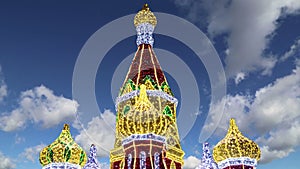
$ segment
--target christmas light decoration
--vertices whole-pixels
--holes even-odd
[[[214,161],[210,152],[209,145],[208,143],[203,143],[203,149],[202,147],[203,153],[201,161],[201,164],[197,167],[195,168],[198,169],[218,169],[217,165]]]
[[[146,4],[140,12],[135,16],[134,22],[137,32],[137,42],[138,48],[134,56],[133,60],[115,103],[115,107],[117,112],[116,119],[116,136],[114,148],[110,153],[111,169],[127,168],[137,169],[144,168],[148,169],[161,168],[180,168],[183,164],[183,157],[184,153],[181,148],[176,121],[176,107],[178,103],[171,90],[152,48],[153,42],[152,34],[157,23],[156,18]],[[162,152],[164,144],[166,149],[164,153]],[[146,153],[143,161],[144,156],[142,152]]]
[[[231,119],[229,128],[227,134],[224,139],[219,142],[214,148],[213,153],[213,157],[214,159],[218,164],[219,169],[223,169],[234,168],[238,169],[240,168],[255,169],[257,165],[257,161],[259,161],[261,154],[260,148],[259,147],[256,143],[242,135],[237,126],[234,119]]]
[[[69,125],[65,124],[63,129],[58,138],[52,143],[43,149],[40,153],[40,159],[39,157],[40,162],[43,167],[43,169],[53,169],[62,168],[77,169],[81,169],[81,168],[86,162],[86,154],[80,146],[76,143],[74,141],[71,135],[69,129]]]
[[[87,162],[83,168],[84,169],[101,169],[99,164],[98,164],[96,152],[97,152],[96,146],[93,143],[90,148],[90,153],[88,157],[88,161]]]

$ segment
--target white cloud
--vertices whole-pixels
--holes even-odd
[[[9,113],[10,114],[4,113],[5,114],[0,116],[0,129],[7,132],[25,128],[26,121],[28,120],[28,115],[23,113],[22,112],[20,109],[16,109]]]
[[[289,57],[299,56],[300,50],[300,39],[299,39],[296,41],[295,42],[290,48],[289,51],[285,52],[285,53],[280,59],[280,61],[284,61],[289,58],[291,58]]]
[[[235,78],[235,84],[237,85],[238,84],[243,80],[244,80],[246,75],[244,74],[246,73],[240,72],[238,73],[237,74]]]
[[[0,117],[0,129],[4,131],[13,131],[19,129],[25,128],[28,121],[30,121],[34,123],[39,124],[46,128],[56,125],[63,121],[74,120],[76,111],[77,111],[78,105],[76,101],[65,98],[62,96],[58,96],[54,95],[53,91],[49,89],[42,85],[29,90],[25,91],[21,93],[20,97],[19,106],[15,109],[8,113],[3,113]]]
[[[210,1],[182,0],[176,0],[175,4],[188,10],[187,15],[189,18],[196,22],[201,22],[204,18],[199,16],[199,11],[205,10],[207,12],[208,32],[213,37],[223,34],[228,35],[226,42],[228,46],[226,60],[225,58],[227,76],[230,78],[234,77],[240,72],[244,72],[247,74],[253,71],[262,71],[262,75],[268,75],[277,61],[276,59],[265,56],[264,50],[268,48],[268,45],[274,33],[278,26],[277,21],[280,17],[290,14],[298,14],[300,7],[300,0],[273,0],[271,3],[269,0],[251,1],[229,1],[231,0],[223,1],[214,0]]]
[[[39,159],[39,154],[41,150],[45,147],[47,146],[43,144],[41,144],[33,147],[26,148],[23,153],[20,154],[20,156],[32,162],[36,162],[37,159]]]
[[[104,157],[104,156],[108,157],[109,155],[109,151],[113,148],[114,144],[115,136],[115,125],[116,117],[113,112],[110,111],[110,110],[106,110],[102,113],[101,117],[94,117],[88,124],[86,129],[80,130],[80,134],[75,137],[75,141],[81,145],[82,145],[85,150],[88,151],[91,144],[95,144],[96,145],[98,150],[97,155],[100,156]]]
[[[292,149],[286,150],[288,151],[278,150],[269,150],[269,147],[268,146],[265,146],[261,147],[261,152],[263,155],[261,160],[263,163],[267,163],[270,162],[275,159],[284,158],[284,157],[288,156],[289,152],[290,153],[294,151]]]
[[[65,98],[62,96],[58,96],[54,95],[52,90],[49,89],[44,86],[40,86],[30,90],[26,91],[21,94],[21,98],[20,105],[23,112],[30,115],[32,120],[36,123],[41,123],[43,127],[50,127],[58,124],[63,121],[74,119],[78,107],[78,103],[76,101]]]
[[[16,166],[13,161],[13,160],[7,157],[1,152],[0,153],[0,169],[14,169]]]
[[[201,160],[194,156],[189,156],[188,158],[184,159],[184,164],[183,169],[195,169],[199,164],[200,166]]]
[[[251,135],[262,148],[262,158],[261,162],[264,163],[269,162],[275,159],[285,157],[297,147],[300,146],[300,67],[296,67],[291,74],[278,79],[273,83],[266,86],[256,91],[255,96],[245,96],[239,95],[231,96],[229,95],[219,103],[213,105],[211,113],[210,122],[205,125],[202,132],[209,131],[214,125],[218,125],[219,129],[215,134],[224,136],[228,127],[229,118],[236,118],[240,130],[247,136]],[[225,112],[221,121],[217,121],[217,116],[220,116],[220,112],[222,111],[221,106],[224,102],[226,103]]]

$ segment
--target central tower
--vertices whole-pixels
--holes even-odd
[[[176,108],[178,101],[174,96],[169,86],[162,70],[156,57],[152,47],[154,42],[152,35],[157,22],[155,15],[150,10],[146,3],[142,10],[137,13],[134,19],[134,23],[137,33],[137,38],[136,42],[138,47],[118,97],[117,97],[115,105],[117,113],[116,118],[116,135],[114,149],[110,151],[111,169],[181,169],[183,165],[183,159],[184,153],[181,148],[176,121]]]

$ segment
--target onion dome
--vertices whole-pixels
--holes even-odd
[[[214,148],[213,152],[213,156],[214,160],[218,163],[219,168],[221,169],[225,168],[229,166],[244,165],[242,166],[256,167],[257,163],[260,159],[261,153],[259,146],[253,141],[249,139],[242,135],[237,126],[234,119],[230,119],[230,125],[227,133],[224,139],[219,142]]]
[[[40,158],[39,158],[41,165],[46,169],[67,167],[72,167],[78,169],[82,167],[86,162],[86,154],[80,146],[76,143],[74,141],[70,133],[69,126],[65,123],[64,127],[59,136],[55,141],[43,149],[40,153]]]
[[[97,156],[96,153],[97,150],[95,145],[93,143],[90,148],[90,153],[88,157],[88,161],[87,162],[83,168],[84,169],[100,169],[100,165],[98,163],[96,156]]]
[[[120,123],[119,124],[123,126],[121,127],[120,128],[120,133],[124,139],[125,138],[136,134],[142,134],[153,133],[152,138],[155,134],[156,135],[164,136],[168,134],[168,125],[170,118],[161,112],[160,112],[158,108],[153,105],[149,100],[146,89],[146,85],[142,84],[141,86],[140,84],[139,96],[138,96],[134,105],[129,107],[124,106],[125,115],[127,115],[120,119]]]
[[[202,149],[203,153],[201,161],[201,164],[197,167],[195,168],[198,169],[218,169],[217,165],[213,159],[212,156],[210,152],[209,143],[203,143],[203,147]]]

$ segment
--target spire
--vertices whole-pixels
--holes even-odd
[[[87,162],[83,168],[84,169],[101,169],[99,164],[98,163],[96,156],[97,156],[96,154],[97,150],[95,145],[93,143],[90,148],[90,153],[88,157],[88,161]]]
[[[236,164],[256,167],[257,163],[260,159],[261,152],[259,146],[253,141],[244,136],[243,135],[239,130],[236,124],[234,119],[230,119],[230,125],[227,133],[224,139],[219,142],[215,147],[213,151],[213,157],[216,162],[217,162],[220,169],[224,168],[224,166],[231,166],[232,164]]]
[[[157,23],[156,17],[155,16],[150,10],[148,6],[148,4],[145,4],[143,8],[137,13],[134,19],[134,24],[136,28],[137,34],[137,38],[136,42],[138,46],[141,44],[149,44],[152,46],[153,46],[154,40],[152,36],[154,29]]]
[[[201,161],[201,164],[197,167],[195,168],[198,169],[218,169],[217,166],[217,165],[214,161],[210,152],[209,143],[203,143],[203,149],[202,147],[203,153]]]
[[[138,48],[136,52],[118,96],[116,100],[115,107],[117,112],[116,119],[116,136],[114,148],[111,152],[111,168],[115,169],[120,168],[125,164],[122,159],[127,157],[124,152],[131,157],[133,151],[134,151],[133,160],[138,160],[140,151],[149,151],[151,149],[151,153],[160,153],[165,143],[168,148],[165,153],[166,166],[170,166],[171,163],[177,167],[183,165],[183,159],[184,153],[181,148],[176,119],[176,112],[177,100],[172,93],[165,76],[160,66],[152,47],[153,43],[152,33],[157,22],[154,15],[146,4],[137,14],[134,19],[134,23],[137,31],[137,42]],[[158,165],[164,165],[161,163],[154,163]],[[134,150],[129,150],[132,145]],[[152,165],[156,159],[152,159]],[[163,157],[159,156],[158,161]],[[131,160],[126,164],[130,164]],[[139,147],[142,146],[142,150]]]
[[[52,168],[65,166],[76,168],[81,168],[86,162],[86,155],[82,148],[76,143],[74,141],[71,135],[68,124],[65,124],[58,138],[52,143],[43,149],[40,153],[40,157],[39,159],[42,166],[45,166],[42,168]]]

